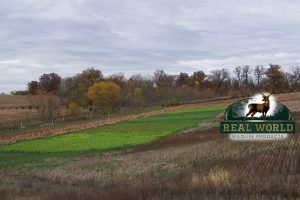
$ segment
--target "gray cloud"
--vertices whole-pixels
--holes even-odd
[[[12,90],[25,89],[26,82],[36,79],[43,73],[56,72],[63,76],[70,76],[79,72],[85,68],[93,66],[100,69],[106,74],[116,72],[125,72],[125,76],[136,73],[151,74],[158,68],[171,73],[177,73],[181,71],[192,72],[196,70],[204,70],[208,72],[215,67],[233,67],[237,65],[248,64],[252,65],[261,64],[277,63],[287,67],[300,64],[300,2],[293,0],[280,1],[276,0],[256,0],[250,1],[230,0],[226,1],[208,0],[191,0],[187,1],[171,0],[160,1],[122,0],[99,1],[95,0],[46,0],[42,1],[34,0],[2,0],[0,7],[0,71],[0,92],[8,92]]]

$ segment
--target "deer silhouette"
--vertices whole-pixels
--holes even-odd
[[[261,93],[261,94],[263,98],[262,100],[264,103],[259,104],[255,103],[249,104],[248,107],[249,110],[247,114],[246,113],[246,117],[247,117],[251,114],[252,119],[257,112],[259,113],[262,113],[262,116],[260,117],[266,117],[266,115],[270,107],[270,102],[269,98],[271,95],[272,94],[268,95],[265,95]]]

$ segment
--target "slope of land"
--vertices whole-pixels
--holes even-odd
[[[217,128],[202,129],[182,134],[175,135],[155,141],[146,146],[134,148],[127,151],[117,151],[110,153],[92,153],[77,155],[61,155],[61,157],[49,157],[41,162],[38,157],[44,154],[33,154],[31,163],[27,160],[22,164],[8,167],[1,173],[2,183],[1,188],[3,197],[12,196],[16,198],[20,197],[50,199],[190,199],[273,199],[297,199],[300,194],[300,153],[300,141],[299,132],[283,141],[263,142],[235,142],[228,140],[226,136],[220,135]],[[300,113],[294,113],[298,127],[300,124]]]
[[[231,100],[224,100],[212,102],[208,102],[193,104],[189,104],[171,107],[157,110],[151,111],[135,114],[131,114],[122,116],[118,116],[107,119],[96,120],[92,121],[76,123],[72,123],[61,126],[53,127],[49,126],[45,127],[40,127],[36,129],[22,130],[13,134],[8,133],[0,135],[0,145],[16,143],[17,142],[25,140],[29,140],[43,137],[48,136],[54,136],[59,135],[76,132],[88,129],[110,125],[131,120],[145,117],[149,117],[158,115],[172,111],[179,110],[194,108],[205,108],[209,106],[225,106],[234,101],[230,99]]]
[[[234,99],[220,100],[218,98],[218,101],[204,102],[183,105],[162,109],[141,113],[135,114],[131,114],[118,117],[118,116],[107,119],[96,120],[84,122],[84,121],[66,124],[52,127],[48,126],[40,127],[32,129],[19,130],[12,134],[13,133],[8,132],[4,134],[0,134],[0,145],[6,144],[10,144],[25,140],[29,140],[43,137],[48,136],[62,135],[63,134],[81,131],[87,129],[94,128],[126,121],[143,117],[153,116],[165,113],[174,110],[179,110],[191,108],[204,108],[210,106],[227,106],[238,99]],[[300,99],[300,92],[292,93],[276,94],[276,99],[282,102],[286,101],[290,101]],[[15,118],[17,117],[13,114],[13,110],[8,111],[6,110],[0,111],[0,116],[3,119],[8,118]],[[18,114],[20,112],[24,115],[36,115],[36,110],[24,110],[17,110]],[[2,112],[3,116],[1,116]]]
[[[36,153],[4,152],[0,153],[1,167],[0,199],[84,199],[300,199],[300,142],[299,131],[294,135],[283,141],[255,142],[237,142],[229,140],[225,135],[220,135],[218,125],[223,116],[219,115],[214,119],[203,121],[197,127],[187,130],[180,134],[175,134],[141,145],[128,149],[109,152],[66,153]],[[300,127],[300,100],[294,97],[282,96],[277,98],[291,109],[297,127]],[[180,123],[180,119],[177,119],[171,123]],[[207,102],[206,107],[211,106]]]
[[[73,152],[96,151],[105,151],[113,149],[127,147],[139,144],[143,144],[167,135],[178,132],[184,129],[195,126],[200,121],[212,118],[220,112],[221,112],[226,108],[223,106],[212,106],[207,108],[190,109],[171,111],[160,115],[135,119],[120,123],[111,125],[102,126],[98,128],[91,129],[61,136],[48,137],[26,141],[0,147],[0,152],[39,152],[43,153],[60,152]]]

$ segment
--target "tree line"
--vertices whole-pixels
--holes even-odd
[[[27,84],[27,89],[26,93],[35,96],[39,96],[32,103],[38,106],[41,111],[41,117],[53,118],[56,114],[54,108],[63,105],[67,107],[70,114],[75,115],[81,109],[86,109],[107,114],[115,112],[124,107],[141,108],[150,105],[156,105],[173,106],[183,102],[227,96],[236,97],[249,95],[261,91],[266,91],[274,93],[280,93],[300,91],[300,67],[294,67],[290,71],[286,71],[280,66],[273,63],[268,66],[259,65],[252,67],[248,65],[235,67],[232,73],[226,68],[213,70],[207,74],[203,71],[199,70],[190,75],[184,72],[177,74],[169,74],[162,70],[156,70],[152,76],[143,76],[139,73],[126,78],[123,73],[116,73],[105,77],[99,69],[91,68],[86,69],[72,77],[64,78],[55,73],[44,74],[40,76],[39,80],[32,81]]]

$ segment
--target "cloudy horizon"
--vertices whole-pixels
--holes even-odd
[[[206,0],[191,0],[187,1],[169,0],[162,1],[156,0],[149,1],[133,0],[113,0],[104,2],[95,0],[46,0],[42,1],[34,0],[2,0],[0,7],[0,21],[1,25],[0,34],[1,43],[0,48],[0,92],[8,93],[14,90],[25,90],[27,82],[38,79],[41,74],[54,72],[64,77],[75,75],[88,67],[94,67],[101,70],[105,75],[113,73],[122,72],[127,76],[138,73],[151,76],[156,69],[162,69],[171,74],[182,72],[190,73],[200,70],[208,72],[216,68],[226,68],[231,69],[240,65],[267,65],[271,63],[282,65],[284,69],[295,66],[300,65],[300,5],[300,1],[290,0],[283,1],[259,0],[248,1],[230,0],[226,1]]]

